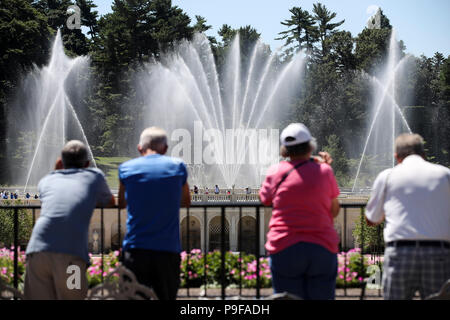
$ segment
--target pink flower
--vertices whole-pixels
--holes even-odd
[[[6,274],[7,272],[7,268],[5,267],[3,267],[1,272],[2,274]]]
[[[339,277],[340,279],[344,279],[344,276],[340,274]]]

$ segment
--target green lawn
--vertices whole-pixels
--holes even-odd
[[[96,164],[98,168],[99,168],[105,173],[108,185],[111,189],[118,190],[119,185],[118,174],[117,170],[119,165],[124,162],[132,158],[126,157],[95,157]]]

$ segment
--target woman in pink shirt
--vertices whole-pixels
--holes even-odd
[[[327,153],[319,153],[323,157],[310,158],[317,144],[304,124],[294,123],[284,129],[281,135],[281,155],[290,159],[271,167],[260,190],[260,199],[264,205],[273,207],[267,237],[266,248],[270,255],[273,288],[275,293],[288,292],[304,299],[334,299],[337,270],[337,256],[339,239],[332,220],[338,215],[340,207],[337,198],[339,191],[333,171],[330,165],[332,160]]]

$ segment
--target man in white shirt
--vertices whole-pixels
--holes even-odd
[[[402,134],[395,140],[395,155],[398,165],[391,169],[385,170],[379,174],[374,183],[370,200],[366,209],[366,217],[369,225],[377,225],[386,219],[386,225],[384,231],[385,248],[383,283],[384,299],[412,299],[418,289],[422,299],[439,291],[442,286],[450,277],[450,169],[440,165],[433,164],[424,160],[424,145],[422,137],[416,134]]]

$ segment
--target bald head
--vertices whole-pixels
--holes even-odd
[[[167,142],[167,136],[166,131],[158,127],[151,127],[144,130],[141,134],[139,143],[138,148],[139,152],[142,154],[146,153],[149,149],[158,153],[162,154],[166,153],[168,147]]]
[[[424,140],[420,135],[416,134],[402,134],[396,138],[395,143],[395,150],[396,156],[398,160],[402,160],[408,156],[415,154],[420,156],[425,157],[424,146]]]
[[[61,158],[63,165],[65,169],[74,168],[83,168],[89,166],[88,151],[86,145],[82,142],[78,140],[72,140],[67,142],[62,150],[61,154]]]

